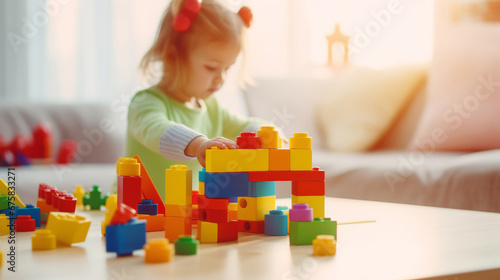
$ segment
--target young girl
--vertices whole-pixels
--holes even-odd
[[[198,189],[198,172],[205,163],[205,150],[213,146],[232,149],[237,148],[236,142],[228,139],[234,139],[243,131],[256,131],[264,122],[256,119],[244,118],[230,113],[218,103],[213,93],[222,87],[228,69],[235,61],[242,47],[244,29],[250,25],[251,14],[249,8],[242,8],[239,13],[234,13],[214,0],[172,0],[162,20],[156,40],[141,62],[141,69],[146,72],[153,63],[161,63],[163,71],[160,81],[157,85],[137,93],[132,100],[129,108],[127,133],[126,156],[131,157],[138,153],[163,199],[165,169],[175,164],[183,164],[193,171],[193,188]]]

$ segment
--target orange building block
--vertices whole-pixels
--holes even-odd
[[[162,200],[143,163],[138,155],[136,155],[132,158],[135,158],[140,165],[141,167],[141,179],[142,195],[142,199],[150,199],[154,201],[152,202],[158,204],[158,214],[165,214],[164,202]]]
[[[156,263],[167,262],[173,259],[173,250],[169,244],[169,241],[166,239],[154,239],[156,240],[151,240],[143,247],[145,252],[145,262],[150,263]]]
[[[192,210],[193,206],[198,206],[196,205],[172,205],[166,204],[165,207],[165,216],[176,217],[191,217],[193,212]]]
[[[269,152],[269,170],[274,171],[286,171],[290,170],[290,150],[288,149],[270,149]]]
[[[191,235],[192,227],[191,222],[191,218],[189,217],[165,217],[165,222],[164,226],[165,230],[165,237],[171,241],[176,241],[180,235]]]
[[[137,217],[140,220],[145,220],[146,222],[146,231],[148,232],[159,231],[163,231],[165,228],[165,216],[159,214],[157,215],[148,215],[138,214]]]

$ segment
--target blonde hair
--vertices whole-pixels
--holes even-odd
[[[140,65],[140,69],[145,77],[151,81],[160,82],[158,81],[166,82],[169,89],[174,89],[179,87],[186,80],[187,72],[186,68],[188,56],[191,50],[196,47],[202,42],[225,42],[230,40],[234,40],[239,43],[243,51],[244,48],[244,24],[240,17],[216,0],[203,0],[201,9],[192,23],[188,30],[181,32],[175,30],[173,26],[173,19],[179,12],[185,0],[172,0],[170,4],[167,8],[163,16],[156,39],[152,46],[142,59]]]

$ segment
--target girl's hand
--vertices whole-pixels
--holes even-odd
[[[198,137],[193,139],[190,144],[186,147],[185,154],[189,156],[195,156],[198,160],[202,167],[205,167],[206,157],[206,150],[212,148],[210,147],[216,146],[220,148],[225,148],[234,149],[238,148],[237,144],[233,141],[230,140],[223,137],[217,137],[212,139],[208,139],[205,137]]]

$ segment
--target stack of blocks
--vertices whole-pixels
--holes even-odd
[[[37,205],[36,205],[41,213],[41,217],[42,221],[47,221],[48,215],[52,212],[61,212],[74,213],[76,209],[77,199],[71,194],[69,194],[65,191],[60,191],[55,187],[48,184],[40,183],[38,193]]]
[[[290,227],[289,225],[289,235],[290,244],[299,245],[311,245],[314,239],[319,235],[332,235],[337,238],[336,230],[337,228],[337,222],[333,221],[329,218],[313,218],[313,210],[306,204],[293,204],[293,208],[289,210]]]
[[[106,228],[106,248],[107,252],[115,252],[118,256],[131,255],[134,250],[142,249],[146,242],[146,222],[142,220],[137,220],[135,209],[125,204],[118,204],[110,223]]]
[[[243,132],[237,139],[238,149],[221,149],[214,147],[206,151],[206,172],[200,172],[200,193],[204,194],[207,200],[226,199],[238,196],[237,205],[227,206],[233,209],[237,206],[238,231],[244,232],[265,233],[265,215],[275,208],[275,181],[292,181],[292,203],[307,203],[312,207],[314,218],[324,218],[325,172],[316,167],[312,168],[312,140],[307,133],[296,133],[290,139],[290,149],[281,149],[282,140],[273,126],[263,126],[257,133]],[[203,213],[212,220],[206,222],[219,223],[234,218],[229,210],[229,217],[219,209],[206,209],[202,211],[201,200],[199,216]],[[216,226],[200,222],[198,229],[201,240],[205,232],[211,232],[207,236],[214,236]],[[280,216],[284,214],[273,211],[273,215]],[[269,219],[282,219],[274,216]],[[276,230],[270,230],[274,235]],[[216,242],[214,237],[211,242]],[[278,231],[280,235],[284,231]]]
[[[192,227],[192,170],[188,169],[186,165],[174,165],[165,170],[165,222],[164,226],[166,238],[172,241],[176,241],[179,236],[184,235],[191,235]]]

